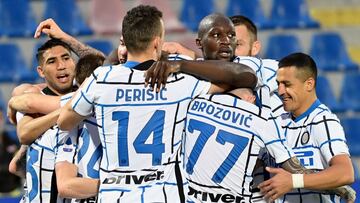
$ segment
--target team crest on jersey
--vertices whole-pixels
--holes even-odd
[[[310,136],[308,132],[306,131],[302,134],[301,139],[301,144],[304,145],[308,143],[310,139]]]

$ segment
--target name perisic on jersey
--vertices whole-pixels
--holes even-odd
[[[167,99],[165,92],[167,91],[166,88],[161,89],[158,93],[154,91],[149,88],[132,88],[130,89],[117,89],[116,94],[116,99],[115,97],[116,102],[133,102],[140,101],[138,102],[147,101],[166,101]]]
[[[144,175],[129,175],[131,174],[117,176],[111,177],[106,178],[103,182],[103,184],[124,184],[131,185],[129,184],[136,185],[141,185],[141,184],[153,181],[158,181],[163,179],[164,177],[164,172],[162,171],[156,171],[156,172]]]
[[[218,106],[215,106],[206,102],[204,102],[194,101],[190,109],[192,111],[202,112],[217,120],[219,119],[225,121],[229,122],[250,128],[253,118],[252,120],[252,115],[250,114],[245,115],[235,111],[231,111]]]
[[[188,195],[191,196],[192,196],[202,201],[211,202],[217,202],[221,201],[222,202],[230,203],[234,202],[235,203],[245,203],[245,202],[244,198],[240,196],[236,196],[232,194],[227,194],[213,193],[201,191],[195,189],[190,186],[189,185],[189,190]]]

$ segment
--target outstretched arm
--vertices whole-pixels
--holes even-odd
[[[145,81],[146,85],[150,84],[150,87],[154,88],[156,83],[156,90],[159,91],[161,86],[165,87],[167,78],[171,73],[182,72],[200,77],[210,81],[215,84],[226,84],[229,88],[232,87],[238,88],[239,87],[254,88],[257,82],[257,78],[253,70],[249,67],[245,65],[236,63],[211,60],[205,61],[188,61],[185,60],[181,61],[158,61],[153,64],[150,69],[146,72]]]
[[[82,57],[89,54],[97,55],[103,57],[101,58],[105,58],[105,55],[101,52],[93,48],[82,43],[63,31],[56,23],[53,19],[49,18],[41,22],[38,26],[35,32],[34,37],[35,38],[39,38],[41,34],[42,33],[47,34],[49,37],[58,39],[68,44],[70,47],[78,57]]]
[[[8,103],[10,109],[24,113],[36,113],[47,114],[59,108],[60,108],[60,96],[52,96],[34,93],[26,93],[28,94],[24,94],[17,96],[15,96],[10,99]]]

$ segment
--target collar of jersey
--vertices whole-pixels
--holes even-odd
[[[296,118],[295,119],[294,121],[296,122],[301,120],[302,119],[307,116],[318,107],[321,103],[318,99],[309,107],[309,109],[307,110],[302,114]]]
[[[125,67],[132,69],[141,70],[139,71],[144,71],[148,70],[155,61],[153,60],[147,60],[149,61],[145,61],[141,63],[134,61],[129,61],[122,65]]]
[[[124,66],[131,69],[131,68],[135,68],[134,67],[140,64],[140,62],[132,61],[125,61],[127,62],[122,65]]]

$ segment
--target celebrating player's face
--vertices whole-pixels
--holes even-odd
[[[304,101],[308,98],[306,97],[307,93],[305,83],[306,82],[297,77],[297,72],[298,70],[294,67],[286,67],[284,68],[280,68],[277,73],[278,91],[279,94],[283,102],[284,107],[285,111],[290,112],[297,116],[304,112],[308,107],[303,105]]]
[[[49,88],[59,94],[63,94],[68,92],[72,87],[74,76],[75,64],[73,59],[72,59],[68,50],[61,46],[56,46],[46,50],[43,54],[44,61],[38,69],[40,76],[44,78],[48,84]]]
[[[250,34],[248,30],[245,25],[236,25],[235,28],[236,34],[237,44],[235,52],[236,57],[237,56],[253,56],[257,54],[253,54],[252,51],[253,42],[252,42]]]
[[[236,45],[235,31],[234,27],[228,19],[219,17],[214,20],[214,21],[207,31],[203,36],[198,42],[199,47],[201,48],[203,53],[203,57],[208,60],[208,59],[213,60],[220,60],[229,61],[233,58]]]

